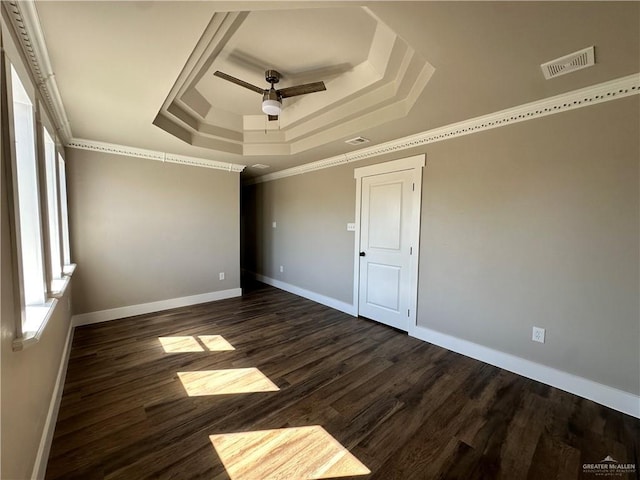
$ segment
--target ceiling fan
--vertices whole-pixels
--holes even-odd
[[[271,85],[270,88],[264,89],[239,79],[220,71],[216,71],[214,75],[248,89],[263,95],[262,110],[267,115],[269,121],[277,120],[282,110],[282,99],[307,94],[327,90],[323,81],[288,87],[281,89],[275,89],[274,85],[280,81],[281,74],[275,70],[267,70],[265,73],[265,80]]]

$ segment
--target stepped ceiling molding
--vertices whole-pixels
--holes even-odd
[[[433,66],[421,56],[367,8],[355,6],[338,9],[299,9],[287,12],[277,11],[236,12],[215,13],[154,121],[155,125],[193,145],[244,155],[291,155],[403,117],[409,112],[434,72]],[[264,78],[264,71],[274,68],[284,74],[277,88],[323,80],[327,87],[326,91],[284,100],[284,107],[278,121],[268,121],[261,109],[261,97],[253,92],[213,76],[218,69],[262,88],[269,87]],[[306,45],[313,45],[313,53],[301,49],[295,38],[305,35]]]
[[[3,17],[11,29],[57,131],[57,140],[70,147],[243,173],[244,180],[269,180],[435,142],[636,94],[640,59],[640,2],[435,2],[310,0],[306,1],[70,1],[10,0],[2,2]],[[265,88],[264,69],[276,69],[284,75],[277,88],[323,80],[328,90],[285,100],[281,120],[269,123],[261,112],[261,95],[212,76],[217,69]],[[539,65],[594,45],[595,66],[546,80]],[[370,140],[366,148],[344,142],[359,136]],[[599,90],[608,89],[604,98]]]

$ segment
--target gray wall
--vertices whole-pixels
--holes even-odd
[[[367,161],[375,163],[426,152],[428,164],[424,169],[420,262],[418,324],[432,329],[543,364],[636,394],[640,394],[639,225],[640,104],[637,96],[470,135]],[[329,297],[352,302],[354,235],[346,230],[346,222],[354,220],[355,196],[354,168],[362,166],[359,162],[244,188],[244,201],[257,212],[245,228],[259,254],[245,256],[247,269]],[[543,346],[530,341],[532,325],[547,328],[547,341]],[[279,274],[278,265],[285,265],[285,274]],[[279,228],[270,228],[274,219]]]
[[[74,281],[74,315],[236,288],[240,287],[239,256],[239,174],[215,170],[73,149],[67,149],[67,157],[71,246],[77,266]],[[219,272],[225,272],[225,280],[219,281]]]
[[[326,169],[307,175],[289,177],[276,182],[263,183],[244,190],[243,210],[248,211],[245,221],[245,239],[249,237],[255,241],[247,240],[244,269],[349,303],[352,303],[353,273],[351,268],[344,268],[353,262],[354,233],[346,230],[347,223],[355,220],[355,194],[352,169],[337,176],[335,169]],[[284,272],[278,270],[282,264]]]

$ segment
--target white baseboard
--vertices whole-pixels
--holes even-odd
[[[242,291],[240,287],[231,289],[165,300],[104,310],[76,315],[72,316],[72,322],[74,327],[118,319],[166,310],[179,307],[188,306],[242,296]]]
[[[447,349],[554,387],[579,396],[640,419],[640,396],[599,383],[519,357],[423,327],[415,326],[408,332],[411,336]]]
[[[72,322],[70,322],[66,340],[63,350],[57,375],[46,419],[33,470],[31,477],[34,480],[39,480],[44,478],[58,414],[64,386],[74,330]]]
[[[354,305],[304,289],[260,274],[253,274],[257,280],[261,282],[291,293],[308,299],[343,312],[356,317],[356,309]]]

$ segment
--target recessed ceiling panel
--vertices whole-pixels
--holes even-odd
[[[283,74],[278,88],[332,78],[367,60],[377,21],[360,7],[348,8],[320,9],[304,9],[250,12],[242,24],[227,43],[195,87],[216,109],[239,115],[257,115],[261,113],[259,95],[213,76],[215,70],[221,70],[262,88],[268,88],[264,73],[267,69],[274,69]],[[294,103],[294,98],[287,103]]]
[[[192,144],[229,152],[241,151],[243,155],[289,156],[357,133],[361,130],[406,116],[433,73],[433,67],[399,36],[365,7],[350,7],[301,9],[228,13],[217,11],[173,88],[154,123],[170,133],[179,131],[181,138]],[[283,111],[276,120],[268,119],[261,110],[262,98],[259,89],[270,88],[265,76],[265,70],[277,70],[282,75],[275,88],[283,88],[321,81],[327,86],[325,90],[283,99]],[[215,74],[217,70],[255,87],[250,89]]]

